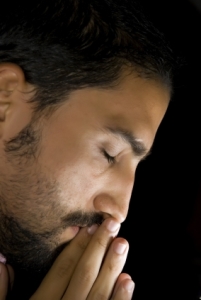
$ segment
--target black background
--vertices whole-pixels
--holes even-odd
[[[140,0],[145,12],[156,26],[163,32],[175,52],[186,58],[186,64],[181,70],[176,81],[175,92],[171,103],[158,131],[151,156],[139,164],[137,171],[128,217],[122,225],[120,235],[128,239],[130,246],[128,258],[124,271],[129,272],[136,284],[133,300],[144,299],[169,299],[185,299],[192,300],[197,299],[198,279],[198,274],[192,262],[195,254],[195,250],[187,229],[192,216],[198,186],[200,179],[201,161],[200,157],[201,151],[200,135],[201,119],[200,115],[201,99],[201,12],[191,1],[183,0],[166,1],[150,0]]]

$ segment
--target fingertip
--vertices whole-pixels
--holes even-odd
[[[114,295],[118,294],[117,293],[126,299],[131,299],[133,292],[134,292],[135,284],[130,275],[126,273],[121,273],[117,281],[114,291]]]
[[[128,278],[126,279],[122,282],[123,289],[124,288],[128,293],[132,294],[134,290],[135,286],[135,284],[133,280]]]
[[[98,227],[98,226],[99,225],[96,224],[92,225],[93,226],[87,228],[87,232],[91,235],[93,235],[96,231]]]
[[[127,241],[128,240],[126,240],[122,238],[116,238],[113,243],[113,248],[117,255],[118,254],[120,255],[127,254],[129,249],[129,245]]]

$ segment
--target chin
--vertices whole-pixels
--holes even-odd
[[[14,269],[15,274],[15,278],[14,285],[12,291],[10,291],[6,300],[17,300],[15,299],[25,300],[29,299],[34,293],[37,289],[45,276],[51,267],[56,258],[69,243],[70,242],[65,242],[59,246],[49,255],[49,259],[45,261],[43,265],[42,266],[37,263],[29,264],[31,265],[26,265],[26,268],[17,264],[12,265]]]

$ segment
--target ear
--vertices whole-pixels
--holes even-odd
[[[9,63],[2,63],[0,66],[0,139],[8,140],[14,136],[19,132],[30,122],[32,114],[32,106],[27,102],[34,94],[34,87],[26,82],[23,70],[19,66],[15,64]]]

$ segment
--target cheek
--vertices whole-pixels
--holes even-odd
[[[61,202],[62,206],[68,205],[68,209],[76,210],[74,209],[85,209],[92,204],[91,200],[94,194],[98,187],[98,182],[93,175],[93,167],[88,163],[83,163],[82,161],[78,161],[72,166],[67,166],[61,170],[57,175],[56,179],[58,183]]]
[[[68,205],[68,210],[74,210],[77,208],[91,209],[93,196],[100,187],[100,174],[102,174],[108,166],[107,162],[96,149],[92,149],[92,145],[93,143],[88,140],[84,143],[79,139],[80,144],[76,144],[75,141],[71,144],[67,144],[60,150],[58,143],[50,146],[47,142],[44,146],[40,158],[40,163],[45,172],[57,182],[59,193],[59,203],[65,210]]]

